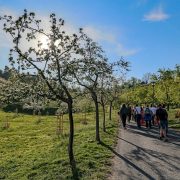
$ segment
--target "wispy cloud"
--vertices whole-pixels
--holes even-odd
[[[105,42],[109,44],[110,47],[111,45],[111,52],[113,52],[119,56],[131,56],[139,52],[140,50],[141,49],[128,48],[123,45],[123,44],[118,41],[118,38],[116,34],[111,32],[108,32],[106,29],[94,27],[92,26],[87,26],[83,28],[85,33],[89,36],[95,41]]]
[[[93,40],[102,41],[100,40],[106,41],[112,43],[116,42],[115,41],[115,35],[114,35],[111,33],[110,33],[103,29],[99,29],[95,27],[91,26],[86,26],[83,28],[85,33],[90,36]]]
[[[117,44],[115,51],[118,55],[123,56],[127,57],[125,56],[131,56],[136,54],[141,50],[139,49],[130,49],[125,47],[121,44]]]
[[[169,18],[171,16],[169,15],[168,14],[164,12],[164,10],[161,5],[159,6],[158,7],[154,9],[150,12],[147,14],[145,14],[143,20],[146,21],[156,22],[159,21],[163,21]]]

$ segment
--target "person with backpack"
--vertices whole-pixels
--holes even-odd
[[[167,113],[166,109],[163,108],[161,104],[160,103],[159,107],[156,112],[156,116],[159,121],[160,131],[160,137],[159,137],[161,141],[164,137],[164,141],[168,141],[166,134],[167,122],[168,117],[168,113]]]
[[[126,129],[126,124],[127,112],[127,108],[125,104],[123,104],[120,110],[120,114],[119,112],[120,116],[121,120],[122,120],[123,128]]]
[[[167,117],[165,122],[166,124],[166,136],[168,136],[168,115],[167,113]],[[162,108],[166,110],[166,108],[165,103],[164,105],[163,103]],[[168,111],[166,111],[166,112],[167,112]]]
[[[152,104],[151,105],[150,109],[152,112],[152,124],[154,127],[155,123],[155,117],[157,108]]]
[[[139,105],[138,107],[138,103],[134,109],[136,122],[137,124],[137,126],[140,130],[141,126],[141,122],[142,114],[141,116],[142,110],[142,109]]]
[[[146,124],[146,128],[152,129],[150,128],[152,128],[151,124],[152,116],[152,112],[149,107],[149,105],[147,105],[144,111],[144,117]]]
[[[128,103],[127,110],[127,119],[130,124],[130,122],[132,114],[132,109],[130,105]]]

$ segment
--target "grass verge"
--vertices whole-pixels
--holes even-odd
[[[39,116],[20,115],[16,115],[12,113],[8,113],[0,112],[0,175],[0,179],[31,179],[35,180],[46,179],[73,179],[68,157],[67,152],[69,125],[68,119],[66,115],[64,117],[64,122],[63,135],[56,135],[57,123],[56,117],[50,116],[44,116],[39,119]],[[87,117],[87,123],[84,123],[84,116],[81,114],[74,114],[75,129],[74,144],[74,151],[79,179],[104,179],[110,170],[112,153],[107,147],[111,147],[115,145],[118,126],[117,115],[113,113],[113,120],[111,121],[107,120],[107,131],[105,134],[100,128],[100,132],[102,144],[98,144],[95,140],[95,123],[94,114],[89,114]],[[102,121],[99,126],[102,127]],[[5,126],[7,122],[9,126]]]

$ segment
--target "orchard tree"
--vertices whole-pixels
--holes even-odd
[[[72,73],[73,73],[77,83],[81,86],[87,89],[91,95],[92,98],[95,106],[96,118],[96,141],[100,143],[99,122],[99,106],[98,93],[100,86],[100,80],[102,77],[106,78],[112,75],[113,73],[114,67],[117,66],[122,68],[126,68],[128,64],[127,62],[122,60],[122,59],[114,63],[109,63],[107,58],[104,56],[104,52],[101,47],[85,34],[81,31],[82,36],[81,37],[81,43],[79,47],[79,57],[75,60],[74,67],[77,67],[72,69]]]
[[[112,120],[112,111],[113,103],[117,100],[119,95],[120,95],[121,88],[118,83],[118,80],[116,78],[112,77],[111,76],[110,83],[110,84],[107,90],[108,97],[109,109],[109,120]]]
[[[67,34],[64,29],[64,20],[56,18],[55,14],[50,14],[50,20],[49,29],[42,26],[41,20],[37,19],[34,12],[28,12],[25,9],[23,15],[16,19],[11,16],[5,15],[0,19],[5,21],[3,30],[10,35],[11,35],[14,46],[10,51],[10,56],[9,61],[13,67],[18,67],[19,72],[27,71],[34,72],[40,79],[40,85],[46,86],[50,94],[55,97],[57,101],[62,101],[67,104],[68,108],[69,119],[70,129],[68,149],[70,163],[74,168],[75,162],[73,150],[74,132],[74,123],[72,110],[73,106],[73,98],[71,94],[71,91],[73,87],[73,81],[71,77],[70,70],[72,58],[74,56],[78,53],[78,40],[79,38],[76,34],[70,35]],[[41,42],[41,38],[46,39],[46,46]]]
[[[82,32],[82,38],[81,36],[82,41],[79,50],[80,56],[75,62],[76,69],[74,68],[72,72],[73,72],[75,78],[77,83],[81,86],[87,89],[91,95],[92,98],[95,106],[96,118],[96,141],[100,143],[99,123],[99,110],[98,93],[98,89],[99,85],[98,82],[101,75],[108,75],[112,73],[112,70],[110,64],[108,64],[107,59],[103,57],[103,52],[102,48],[98,46],[95,42]]]
[[[9,71],[11,75],[10,76],[7,80],[2,81],[0,92],[0,99],[2,103],[6,105],[13,104],[17,104],[22,105],[30,94],[30,85],[26,83],[23,83],[17,74],[17,72],[13,69],[9,70]]]
[[[167,110],[169,110],[169,106],[171,102],[171,98],[172,94],[171,87],[174,81],[174,79],[173,70],[172,72],[169,68],[168,70],[163,69],[159,69],[158,73],[159,72],[158,80],[159,78],[160,85],[162,89],[161,90],[161,94],[163,89],[164,90],[165,98],[165,102],[167,105]]]
[[[103,115],[103,130],[105,133],[106,129],[106,111],[105,109],[108,102],[108,91],[107,91],[110,84],[111,76],[107,77],[103,75],[102,75],[99,80],[99,86],[98,91],[99,103],[102,107]]]

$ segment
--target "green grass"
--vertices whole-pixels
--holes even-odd
[[[56,132],[57,126],[56,117],[51,116],[43,116],[40,122],[37,116],[21,115],[17,116],[12,113],[5,113],[0,111],[0,179],[16,179],[20,180],[29,179],[37,180],[46,179],[73,179],[67,152],[69,124],[67,116],[64,117],[64,130],[63,135],[57,135]],[[83,114],[74,114],[75,127],[74,146],[74,151],[78,173],[80,179],[104,179],[110,170],[112,153],[108,147],[113,147],[116,142],[116,137],[118,126],[116,113],[113,116],[114,121],[107,120],[107,133],[102,132],[102,128],[100,131],[101,139],[104,145],[95,143],[95,125],[94,114],[89,114],[87,117],[87,125],[82,123],[83,118]],[[4,125],[8,118],[10,127],[5,129]],[[102,124],[100,124],[101,128]]]
[[[169,124],[169,127],[173,128],[180,129],[180,118],[175,118],[175,115],[178,110],[179,109],[170,109],[170,111],[168,111],[169,121],[168,120]]]

